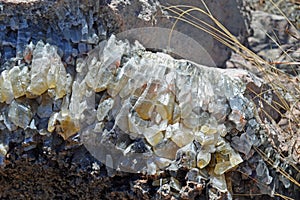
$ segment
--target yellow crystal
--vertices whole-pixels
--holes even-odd
[[[226,171],[232,168],[232,166],[230,162],[231,161],[224,161],[226,162],[221,162],[217,163],[214,169],[214,172],[218,175],[224,174]]]
[[[201,150],[197,155],[197,167],[199,167],[201,169],[205,167],[210,163],[211,157],[211,153],[209,153],[209,152],[205,150]]]
[[[48,122],[48,130],[49,132],[53,132],[54,130],[64,138],[64,140],[68,139],[71,136],[77,133],[80,129],[80,128],[70,116],[71,115],[63,115],[60,113],[54,113],[50,118]]]
[[[147,141],[151,146],[155,146],[163,140],[164,136],[162,132],[158,132],[158,133],[150,137],[145,136],[145,137]]]
[[[9,79],[9,72],[6,70],[2,72],[0,76],[0,86],[1,98],[0,102],[5,102],[9,104],[13,99],[14,98],[13,93],[12,85]]]
[[[31,81],[29,86],[27,90],[33,94],[38,95],[40,95],[46,91],[47,91],[48,87],[47,80],[47,75],[50,65],[50,61],[46,58],[41,58],[39,59],[33,59],[31,71],[31,75],[30,79]]]
[[[183,127],[183,126],[178,123],[170,127],[172,128],[170,129],[167,128],[167,131],[171,131],[171,133],[167,133],[172,135],[171,138],[172,141],[176,143],[177,146],[182,147],[190,143],[194,140],[194,135],[192,131],[188,129]]]
[[[13,91],[15,99],[25,95],[27,88],[29,84],[28,68],[26,67],[25,66],[22,70],[22,72],[18,66],[14,66],[9,72],[9,77],[11,82],[13,83],[12,86]]]
[[[144,101],[138,103],[135,107],[135,111],[138,113],[139,117],[145,120],[146,120],[150,119],[151,115],[151,111],[153,111],[153,107],[154,107],[151,101],[144,100]]]

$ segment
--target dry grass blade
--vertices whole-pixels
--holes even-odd
[[[272,4],[280,13],[284,18],[285,16],[285,18],[290,25],[290,26],[295,28],[296,31],[297,29],[294,25],[288,18],[285,14],[273,0],[269,0]]]
[[[292,122],[300,129],[299,117],[293,114],[292,110],[296,108],[297,102],[299,102],[300,96],[300,84],[294,81],[292,77],[276,67],[275,64],[280,64],[299,65],[300,63],[292,59],[286,50],[282,49],[277,39],[272,38],[267,32],[266,34],[281,50],[285,56],[289,58],[292,61],[285,62],[273,61],[269,62],[265,60],[239,42],[237,38],[228,31],[211,13],[209,9],[203,1],[202,2],[206,10],[197,7],[185,5],[180,5],[165,7],[163,9],[174,14],[171,17],[176,20],[172,28],[173,31],[178,21],[185,22],[209,34],[222,43],[253,64],[263,75],[262,77],[272,88],[262,92],[256,93],[256,97],[268,104],[283,117],[283,116],[279,109],[284,109],[292,116],[289,119],[290,127]],[[280,99],[272,105],[263,98],[263,94],[268,92],[271,91]],[[194,11],[199,12],[206,16],[208,16],[217,27],[214,26],[190,14]],[[279,173],[288,179],[297,186],[300,187],[300,183],[292,177],[280,167],[276,167]],[[263,151],[255,147],[254,148],[257,153],[269,164],[275,168],[274,161],[267,157]],[[285,84],[277,77],[280,77],[293,86],[293,91],[286,89]],[[295,27],[274,2],[270,0],[273,3],[274,7],[278,9],[292,27]],[[283,95],[283,93],[289,93],[290,96],[295,102],[288,101]],[[293,198],[291,198],[275,192],[274,195],[289,200]],[[266,116],[274,123],[274,121],[270,115],[262,109]],[[294,163],[288,163],[298,172],[300,171]],[[281,159],[285,160],[283,155],[278,151],[278,147],[274,147],[280,155]],[[236,196],[250,196],[247,194],[233,194]],[[170,32],[169,43],[171,42],[172,31]],[[290,129],[290,134],[294,135],[291,127]],[[261,195],[260,193],[255,195]]]
[[[286,79],[290,79],[289,75],[286,74],[282,71],[271,65],[253,52],[240,43],[221,23],[207,12],[202,9],[196,7],[183,5],[176,5],[178,6],[162,7],[166,10],[169,11],[179,16],[173,16],[176,20],[172,28],[172,30],[175,28],[176,24],[179,20],[187,23],[201,30],[202,30],[211,35],[217,40],[225,45],[246,59],[252,62],[256,66],[257,66],[260,71],[264,73],[264,79],[270,84],[273,89],[275,93],[280,99],[282,105],[286,110],[290,110],[287,102],[277,90],[276,88],[280,87],[281,88],[285,88],[279,84],[282,84],[278,82],[274,82],[274,77],[277,77],[279,74],[286,77]],[[197,11],[211,18],[214,23],[218,25],[221,30],[218,29],[207,23],[202,20],[198,19],[189,13],[193,11]],[[187,15],[191,16],[193,20],[184,17]],[[170,32],[169,43],[170,43],[172,32]],[[295,85],[295,88],[298,89],[298,85]],[[188,10],[182,10],[186,8]],[[294,119],[297,120],[297,118]]]
[[[270,195],[273,196],[277,196],[283,198],[281,199],[290,200],[294,200],[294,199],[278,193],[273,191],[273,190],[266,185],[262,183],[258,182],[258,180],[241,171],[242,170],[235,170],[238,172],[242,174],[250,179],[261,186],[267,189],[268,190],[273,192],[274,193]],[[239,194],[235,193],[235,194],[232,195],[235,196],[261,196],[264,194],[253,194],[255,193],[247,194]]]
[[[269,158],[267,156],[263,151],[258,148],[254,146],[253,148],[257,151],[256,152],[260,154],[261,156],[269,165],[274,166],[274,164],[273,160],[272,160]],[[300,183],[298,182],[286,172],[283,169],[279,168],[278,169],[279,172],[293,183],[299,187],[300,187]]]

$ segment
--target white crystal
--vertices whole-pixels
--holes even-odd
[[[28,126],[33,116],[33,114],[31,111],[30,107],[28,107],[24,105],[17,103],[15,100],[10,104],[9,109],[8,116],[13,123],[18,126],[24,129]]]

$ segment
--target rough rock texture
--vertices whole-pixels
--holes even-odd
[[[247,1],[249,6],[250,6],[256,10],[264,11],[266,13],[275,15],[280,16],[282,16],[282,13],[292,22],[297,29],[299,29],[300,27],[300,12],[299,7],[300,3],[299,0],[289,0],[285,1],[277,0],[270,1],[252,0],[245,0]]]
[[[35,44],[40,40],[58,46],[59,54],[67,64],[74,64],[74,58],[83,54],[90,50],[101,40],[106,37],[106,26],[110,26],[109,31],[114,31],[117,27],[115,14],[104,6],[105,2],[100,0],[94,1],[67,1],[38,1],[26,3],[15,3],[0,1],[0,8],[1,23],[0,40],[2,44],[0,48],[1,58],[1,64],[13,57],[23,57],[24,53],[29,60],[30,54],[25,50],[25,46],[31,42]],[[2,66],[2,71],[5,66]]]
[[[157,0],[123,1],[116,0],[111,2],[111,7],[115,8],[121,19],[123,21],[122,26],[122,32],[134,28],[138,28],[150,26],[169,28],[171,28],[176,20],[177,19],[173,17],[177,17],[184,11],[191,8],[183,6],[192,6],[200,8],[206,11],[201,1],[195,0],[191,0],[187,2],[183,2],[179,0]],[[219,21],[237,37],[238,37],[241,42],[245,42],[249,29],[247,21],[250,19],[244,16],[247,13],[242,13],[240,7],[244,6],[242,1],[233,0],[213,1],[208,0],[203,2],[205,2],[210,10]],[[192,38],[202,46],[214,60],[217,67],[224,67],[224,63],[229,58],[231,50],[216,40],[210,35],[187,23],[187,21],[181,21],[179,20],[174,29]],[[189,16],[185,15],[185,20],[189,20],[203,27],[206,27],[199,21],[202,20],[216,27],[216,26],[209,17],[195,10],[189,13],[198,18],[197,20]],[[143,38],[139,40],[145,46],[149,46],[152,41],[148,38]],[[174,6],[177,5],[182,5],[177,9],[173,8],[169,10],[165,7]],[[159,34],[153,33],[153,38],[157,38],[161,37]],[[201,60],[199,64],[211,65],[205,61]],[[165,38],[160,40],[168,40],[168,34]],[[129,36],[128,39],[132,39]]]
[[[249,39],[249,44],[252,50],[265,59],[269,61],[274,63],[279,68],[290,74],[295,75],[300,74],[299,65],[289,65],[284,63],[299,61],[300,57],[300,46],[299,41],[300,35],[299,30],[292,26],[287,22],[283,16],[270,14],[266,13],[262,11],[255,11],[251,13],[253,17],[253,22],[251,25],[254,31],[253,35]],[[280,43],[280,47],[276,45]],[[287,53],[292,52],[294,53]]]
[[[100,41],[121,27],[121,19],[101,1],[85,1],[46,1],[28,4],[8,4],[2,1],[0,6],[1,18],[0,46],[1,56],[1,95],[5,94],[6,99],[0,102],[0,198],[7,199],[41,198],[46,199],[62,198],[89,199],[170,199],[241,198],[240,194],[261,194],[261,196],[253,196],[254,199],[272,199],[275,191],[296,199],[299,191],[291,182],[269,166],[253,148],[258,148],[267,153],[270,158],[276,158],[276,152],[267,141],[267,136],[253,116],[257,116],[245,102],[251,103],[252,93],[248,91],[249,98],[242,96],[220,99],[210,95],[211,106],[206,106],[208,117],[222,120],[222,113],[226,115],[228,133],[215,130],[215,120],[210,121],[198,128],[198,134],[192,133],[193,137],[177,138],[173,132],[185,129],[169,127],[171,134],[159,133],[152,137],[145,135],[134,132],[131,138],[127,136],[129,132],[117,135],[122,129],[112,132],[108,135],[109,143],[116,144],[121,141],[120,148],[131,147],[125,149],[125,159],[133,151],[143,151],[149,147],[162,160],[146,167],[153,175],[131,174],[113,169],[113,160],[108,156],[104,163],[101,156],[96,161],[97,152],[87,151],[90,142],[96,142],[95,150],[99,149],[101,141],[91,141],[90,133],[96,132],[101,134],[103,130],[113,130],[115,112],[113,101],[117,101],[122,86],[119,82],[126,63],[136,67],[145,61],[163,62],[170,60],[185,67],[189,66],[192,71],[172,67],[165,71],[178,71],[183,73],[182,78],[193,72],[205,69],[217,76],[216,80],[207,79],[212,85],[229,86],[230,90],[224,90],[221,96],[226,97],[225,93],[234,89],[241,95],[247,92],[251,85],[256,85],[261,92],[262,86],[254,76],[244,71],[239,71],[244,78],[233,76],[219,69],[195,68],[196,64],[189,65],[187,61],[175,61],[170,57],[161,53],[155,54],[136,48],[137,52],[129,54],[127,50],[120,52],[116,45],[104,52],[107,60],[103,60],[103,45],[90,52]],[[149,118],[148,99],[157,106],[154,122],[161,122],[162,118],[171,116],[161,104],[167,100],[145,92],[146,96],[140,99],[144,106],[140,107],[135,98],[130,101],[136,107],[132,108],[137,118],[127,116],[134,113],[124,112],[128,115],[122,117],[132,119]],[[188,106],[180,112],[179,122],[183,125],[195,126],[187,114],[199,115],[204,110],[194,109],[191,113],[188,104],[183,103],[178,106]],[[284,169],[297,179],[295,170],[284,161],[277,157],[275,165]],[[143,75],[142,82],[147,75],[159,76],[158,71],[148,70],[133,70]],[[34,90],[41,86],[30,82],[37,76],[41,76],[44,81],[42,90]],[[69,76],[74,79],[69,89],[59,81]],[[167,141],[173,144],[168,146],[158,145],[162,137],[170,136]],[[200,153],[202,142],[209,142],[209,152]],[[174,92],[171,87],[156,87],[159,91],[164,88],[170,96]],[[184,88],[175,92],[179,99],[185,97]],[[95,125],[95,121],[102,122],[105,126],[96,126],[91,129],[90,125]],[[136,94],[148,88],[136,86]],[[133,159],[123,165],[131,168]],[[273,95],[268,93],[263,97],[269,100]],[[220,175],[213,174],[216,169],[220,169]],[[48,65],[42,66],[44,56]],[[235,163],[231,162],[233,157],[238,158]],[[259,99],[258,105],[262,105],[263,99]],[[170,146],[174,147],[174,151],[168,151]],[[97,79],[97,74],[106,78]],[[273,119],[280,118],[277,112]],[[187,141],[192,145],[182,146]],[[84,134],[89,137],[84,142]],[[40,91],[32,95],[31,91]],[[136,123],[131,123],[136,126],[143,127]],[[197,140],[191,144],[191,138]],[[84,84],[77,84],[80,79]],[[240,87],[233,87],[237,82]],[[131,92],[133,97],[140,97]],[[208,92],[216,91],[207,88]],[[50,57],[55,58],[48,63]],[[198,162],[194,168],[196,157]],[[44,52],[40,58],[39,52]],[[182,96],[176,93],[182,91]],[[226,81],[221,85],[222,79]],[[28,45],[31,40],[33,44]]]

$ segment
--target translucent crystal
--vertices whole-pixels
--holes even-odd
[[[26,93],[27,88],[29,84],[29,75],[28,77],[29,72],[27,67],[24,67],[21,71],[20,68],[18,66],[14,66],[9,72],[9,78],[11,83],[13,83],[12,86],[13,93],[15,98],[18,98],[25,95]]]
[[[227,190],[227,186],[225,176],[224,174],[220,175],[217,175],[213,174],[210,178],[210,182],[212,185],[214,187],[220,191],[222,192],[226,192]]]
[[[208,111],[220,122],[225,121],[226,117],[229,113],[230,109],[229,110],[229,106],[226,102],[226,99],[222,98],[219,98],[209,104]]]
[[[44,47],[44,45],[42,42],[38,42],[36,46],[36,48],[33,52],[33,57],[31,71],[31,75],[30,79],[31,81],[27,91],[29,91],[34,94],[39,95],[40,95],[45,92],[48,88],[47,81],[47,76],[49,69],[51,66],[51,58],[44,55],[47,55],[47,49],[49,52],[50,45],[48,45]]]
[[[228,169],[232,168],[232,166],[230,162],[231,161],[219,161],[216,165],[214,170],[215,174],[216,174],[220,175],[225,173]]]
[[[107,115],[110,110],[112,109],[114,102],[115,101],[111,98],[104,100],[103,102],[98,105],[97,113],[97,117],[98,121],[102,121]]]
[[[249,139],[246,133],[244,133],[239,137],[236,136],[232,138],[232,145],[236,150],[245,154],[246,155],[248,155],[250,151],[252,146],[252,142]]]
[[[238,165],[243,162],[243,160],[239,154],[233,150],[232,150],[230,154],[229,155],[229,159],[232,167],[234,167]]]
[[[180,191],[181,187],[181,185],[179,181],[173,177],[170,178],[170,183],[169,183],[171,188],[175,190],[176,191]]]
[[[267,166],[264,161],[259,161],[259,162],[256,168],[256,172],[258,177],[260,177],[261,181],[267,184],[267,185],[271,183],[273,179],[274,178],[269,175],[269,171]]]
[[[199,127],[201,124],[201,116],[198,115],[193,112],[189,114],[189,116],[183,119],[183,124],[187,127],[191,129],[195,129]]]
[[[59,59],[58,61],[57,59],[56,63],[52,63],[51,67],[49,70],[47,77],[48,84],[48,88],[55,88],[55,97],[57,98],[61,98],[67,93],[68,85],[69,84],[67,80],[68,79],[67,74],[65,68]]]
[[[13,123],[18,126],[24,129],[28,126],[33,116],[33,114],[31,111],[30,107],[28,106],[23,105],[18,103],[15,100],[10,104],[9,109],[8,116]]]
[[[224,173],[230,169],[236,166],[242,162],[244,162],[243,161],[240,155],[234,151],[228,143],[226,143],[224,139],[219,139],[218,143],[217,144],[215,158],[216,156],[216,161],[217,163],[214,170],[215,174],[217,174],[219,175]]]
[[[243,130],[246,120],[245,108],[247,101],[242,95],[245,89],[245,83],[239,77],[248,74],[244,71],[234,70],[229,72],[220,69],[208,68],[182,60],[175,60],[166,54],[149,52],[137,42],[131,45],[126,41],[117,41],[113,35],[108,41],[102,43],[88,54],[87,58],[78,62],[76,69],[78,73],[72,87],[72,92],[70,103],[66,108],[75,124],[79,122],[83,141],[87,148],[93,150],[93,155],[104,162],[107,155],[113,155],[114,165],[127,170],[132,170],[139,165],[139,170],[154,171],[165,167],[170,164],[175,169],[180,166],[204,168],[209,165],[211,170],[215,170],[217,174],[222,174],[242,162],[241,158],[223,138],[231,129]],[[146,160],[131,150],[138,142],[142,140],[143,145],[149,145],[148,151],[155,157],[147,161],[147,166],[141,167]],[[126,145],[119,143],[126,134]],[[95,103],[95,97],[99,98],[100,94],[103,95],[98,106],[99,99]],[[105,104],[109,101],[114,101],[110,104]]]
[[[196,151],[196,147],[194,143],[192,142],[183,147],[178,150],[177,151],[176,156],[176,160],[178,164],[179,167],[184,167],[189,169],[192,168],[196,167],[196,156],[197,152]]]
[[[164,138],[164,136],[162,132],[159,132],[157,133],[152,136],[145,136],[145,137],[147,141],[150,145],[155,146],[161,142]]]
[[[54,113],[50,118],[48,124],[48,130],[49,132],[53,132],[54,130],[62,136],[65,140],[79,131],[79,127],[78,126],[69,115],[61,115],[61,113]]]
[[[202,151],[201,149],[197,155],[197,167],[199,167],[201,169],[207,166],[209,163],[211,159],[211,153],[208,151],[203,149]]]
[[[13,123],[8,115],[8,112],[6,110],[6,108],[4,112],[2,112],[3,120],[4,124],[9,131],[13,131],[17,130],[18,126]]]
[[[241,111],[237,110],[232,110],[231,114],[229,115],[228,119],[232,121],[236,124],[236,129],[240,131],[242,131],[247,121],[246,122],[244,114]]]
[[[168,135],[171,139],[171,140],[177,144],[177,146],[182,147],[190,143],[194,140],[194,135],[192,131],[188,129],[183,127],[183,125],[176,123],[177,124],[169,125],[166,130],[166,135]]]
[[[31,68],[30,73],[30,84],[27,89],[27,91],[35,95],[40,95],[45,92],[49,89],[55,89],[55,98],[62,98],[67,92],[70,82],[67,75],[64,65],[62,64],[60,56],[58,55],[55,47],[48,44],[45,45],[42,41],[37,43],[36,47],[33,52],[33,56]]]
[[[4,143],[0,143],[0,165],[3,165],[3,161],[5,156],[6,156],[8,150],[8,146],[3,144]]]
[[[213,134],[206,134],[201,131],[197,131],[196,133],[195,131],[195,140],[197,141],[202,145],[207,145],[216,144],[217,142],[218,135],[217,133]],[[208,131],[206,130],[204,129],[204,131]]]
[[[289,179],[282,175],[279,175],[279,180],[284,184],[285,188],[289,188],[291,184]]]
[[[169,166],[173,161],[169,159],[158,157],[155,158],[155,163],[159,169],[163,169]]]
[[[157,156],[169,159],[174,160],[176,153],[179,147],[173,142],[170,140],[163,140],[162,142],[153,147],[153,150],[154,152]]]
[[[2,72],[0,78],[0,88],[1,96],[0,102],[4,102],[9,103],[13,100],[14,96],[13,95],[13,90],[11,82],[9,78],[9,72],[6,70]]]

